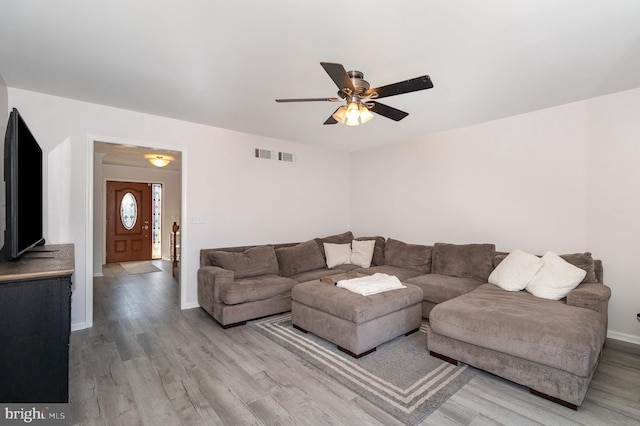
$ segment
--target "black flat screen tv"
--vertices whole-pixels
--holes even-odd
[[[18,111],[15,107],[10,114],[5,136],[4,155],[4,176],[6,192],[6,226],[4,236],[4,246],[1,253],[1,260],[10,261],[17,260],[26,252],[35,246],[44,244],[43,233],[43,191],[42,150]]]

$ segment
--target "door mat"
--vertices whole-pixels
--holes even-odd
[[[152,261],[138,261],[134,262],[121,262],[120,265],[129,275],[149,273],[156,272],[161,272],[161,270],[150,262]]]

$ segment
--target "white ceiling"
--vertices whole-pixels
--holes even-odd
[[[103,164],[128,166],[142,168],[156,169],[144,155],[162,155],[174,158],[161,170],[181,170],[181,152],[153,148],[128,145],[99,142],[94,142],[94,153],[103,154],[101,160]]]
[[[319,146],[348,151],[412,139],[432,133],[633,88],[640,87],[640,1],[634,0],[349,0],[304,1],[300,0],[181,0],[114,0],[97,2],[77,0],[2,0],[0,7],[0,74],[9,86]],[[434,83],[434,89],[385,98],[382,102],[411,114],[399,123],[378,115],[366,125],[353,128],[338,124],[330,126],[321,124],[337,107],[330,102],[277,104],[274,98],[335,97],[337,88],[318,63],[322,61],[343,63],[346,69],[362,70],[373,88],[429,73]]]

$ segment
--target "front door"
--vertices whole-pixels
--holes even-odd
[[[151,184],[145,183],[107,181],[107,195],[106,246],[106,262],[110,263],[130,261],[151,260]]]

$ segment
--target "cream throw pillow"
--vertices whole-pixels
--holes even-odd
[[[375,240],[352,240],[352,249],[350,263],[361,267],[366,268],[370,267],[372,260],[374,252]]]
[[[549,251],[542,258],[544,264],[527,286],[525,289],[535,296],[542,298],[554,300],[559,300],[567,296],[569,292],[580,284],[586,275],[586,271],[569,263],[556,254]]]
[[[351,259],[352,252],[351,248],[351,244],[347,243],[348,244],[323,243],[324,248],[326,257],[326,263],[328,268],[333,268],[340,265],[350,263]]]
[[[543,266],[544,261],[539,257],[521,250],[515,249],[505,257],[502,261],[492,272],[488,278],[488,282],[498,286],[503,289],[509,291],[519,291],[525,289],[529,283]]]

